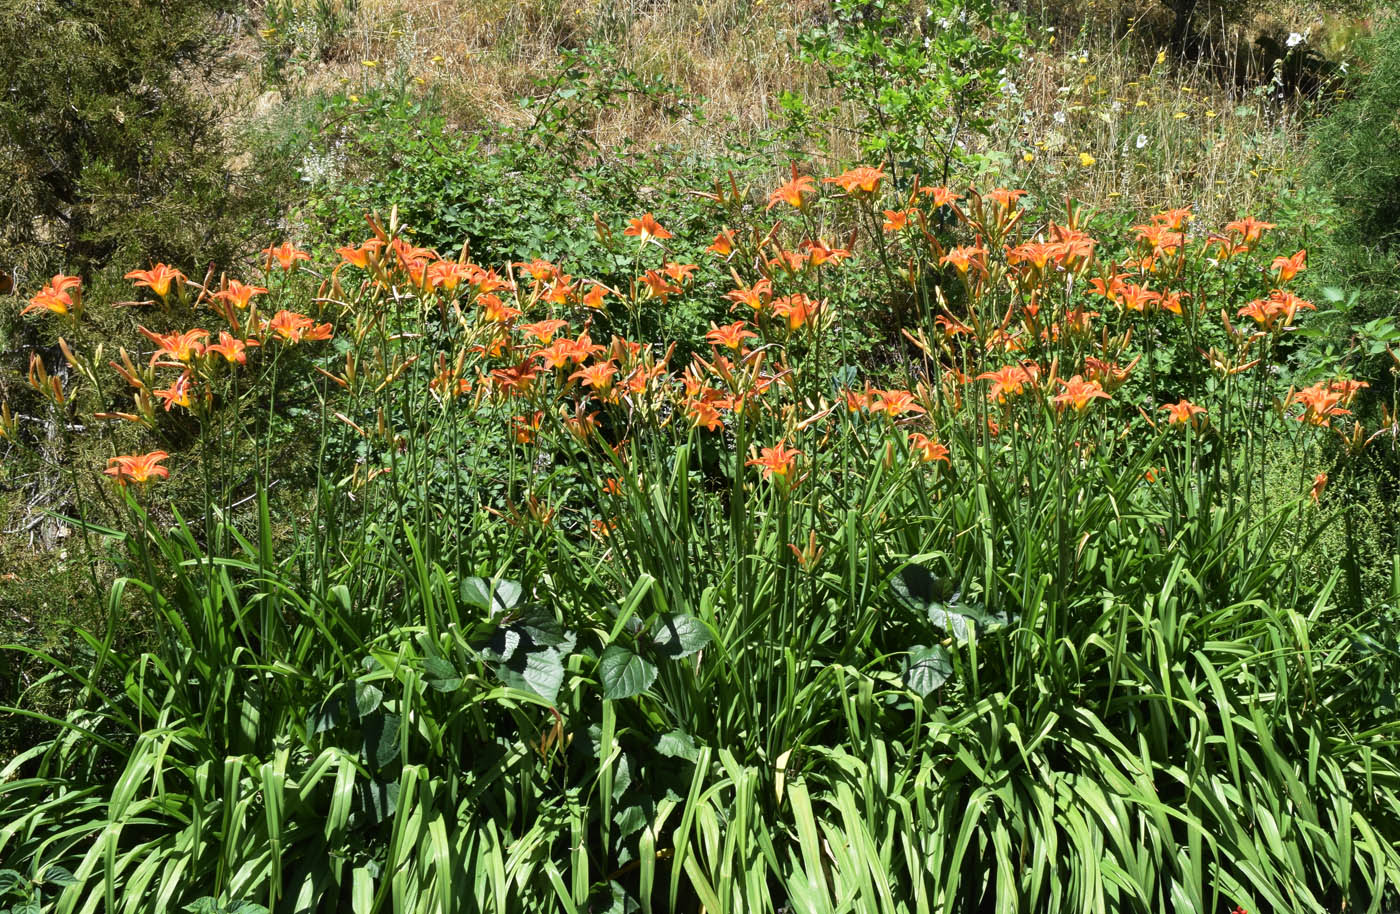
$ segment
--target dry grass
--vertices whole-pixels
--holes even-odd
[[[1299,174],[1307,113],[1297,102],[1278,103],[1251,88],[1240,89],[1220,79],[1216,68],[1206,63],[1178,64],[1163,56],[1142,55],[1128,38],[1113,42],[1086,36],[1061,48],[1051,47],[1028,56],[1019,75],[1017,95],[1008,99],[992,146],[1009,160],[1011,170],[1046,195],[1070,195],[1100,208],[1123,204],[1138,211],[1190,203],[1206,221],[1220,221],[1245,212],[1262,211]]]
[[[594,0],[433,0],[421,4],[396,0],[365,0],[357,7],[336,58],[307,79],[305,86],[362,85],[382,79],[402,79],[441,90],[451,122],[466,126],[527,123],[530,115],[518,104],[520,97],[540,93],[539,81],[557,70],[563,49],[597,43],[614,48],[618,63],[645,77],[658,76],[681,87],[700,103],[704,123],[672,123],[644,99],[629,99],[594,124],[594,139],[605,148],[625,140],[666,142],[697,148],[771,127],[778,95],[786,89],[818,94],[816,75],[795,60],[790,32],[820,13],[824,4],[810,0],[780,4],[748,0],[715,0],[697,3]]]
[[[1269,98],[1249,36],[1296,29],[1327,54],[1337,54],[1355,17],[1339,19],[1305,1],[1277,4],[1245,24],[1221,27],[1215,60],[1183,64],[1155,55],[1149,46],[1162,27],[1162,6],[1114,1],[1034,12],[1040,26],[1059,21],[1060,32],[1047,32],[1014,74],[1017,94],[1007,99],[986,149],[1000,165],[993,179],[1025,183],[1045,195],[1072,195],[1094,206],[1143,208],[1190,203],[1208,220],[1265,210],[1298,172],[1308,106]],[[592,125],[593,138],[602,149],[630,140],[647,143],[661,140],[698,151],[764,131],[779,118],[777,100],[782,90],[796,90],[818,104],[832,104],[820,88],[820,76],[796,60],[793,34],[829,14],[824,0],[776,4],[760,0],[434,0],[361,0],[339,8],[348,21],[335,54],[307,74],[300,89],[368,85],[388,79],[438,88],[451,122],[465,128],[529,122],[519,97],[540,93],[539,81],[557,70],[561,50],[596,42],[616,49],[617,62],[644,76],[660,76],[700,100],[703,122],[673,121],[644,99],[627,98]],[[1078,18],[1079,34],[1066,34],[1063,23]],[[838,139],[836,150],[849,152],[849,143]]]

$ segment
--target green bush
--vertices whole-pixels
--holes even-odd
[[[968,139],[988,132],[994,102],[1002,95],[1009,71],[1028,42],[1023,19],[986,0],[976,2],[891,0],[838,0],[833,6],[831,21],[798,36],[799,53],[804,62],[818,65],[843,107],[815,111],[810,102],[791,92],[782,98],[793,127],[808,133],[815,125],[827,130],[850,123],[856,128],[861,154],[870,160],[888,162],[900,176],[921,175],[926,183],[946,183],[978,160],[968,149]]]
[[[0,99],[0,268],[18,275],[20,286],[60,270],[88,276],[115,256],[125,266],[155,258],[189,262],[199,254],[224,261],[230,251],[230,194],[224,146],[211,90],[221,78],[221,49],[231,37],[220,13],[232,7],[228,0],[166,0],[157,4],[127,0],[42,1],[9,5],[0,21],[0,56],[6,60],[5,89]]]
[[[1337,288],[1337,292],[1324,292],[1333,305],[1334,317],[1308,355],[1318,359],[1347,353],[1372,365],[1386,364],[1385,347],[1400,353],[1400,328],[1395,319],[1400,312],[1400,20],[1393,20],[1369,39],[1357,56],[1362,63],[1348,84],[1348,95],[1313,129],[1313,181],[1322,196],[1323,228],[1312,253],[1326,268],[1315,272],[1318,286]],[[1383,381],[1390,376],[1376,371]]]

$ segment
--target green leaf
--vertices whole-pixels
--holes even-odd
[[[572,651],[575,639],[573,633],[567,631],[559,620],[550,612],[542,607],[537,606],[525,610],[519,614],[512,626],[530,637],[532,642],[537,645],[558,648],[561,652],[566,654]]]
[[[890,584],[892,592],[898,600],[918,612],[922,613],[927,612],[930,606],[956,601],[958,597],[958,590],[952,583],[933,575],[926,567],[910,564],[900,569],[892,578]]]
[[[616,838],[623,839],[640,830],[648,824],[649,819],[648,810],[640,804],[632,804],[620,809],[614,817],[614,822],[617,827]]]
[[[353,786],[351,820],[355,827],[376,826],[396,813],[400,789],[399,781],[375,781],[357,780]]]
[[[610,645],[604,652],[599,662],[599,673],[603,688],[603,699],[614,700],[635,696],[642,693],[653,683],[657,675],[657,668],[645,659],[619,645]]]
[[[561,654],[556,649],[548,648],[540,651],[532,652],[527,658],[524,678],[530,689],[542,698],[551,702],[555,700],[564,678],[564,668]]]
[[[398,756],[399,748],[398,739],[401,720],[398,714],[378,713],[365,722],[363,734],[363,760],[376,769],[382,769]]]
[[[698,755],[698,750],[692,737],[680,729],[674,729],[658,737],[656,746],[657,752],[665,757],[683,759],[694,763]]]
[[[516,606],[522,595],[521,585],[517,582],[506,580],[499,580],[493,583],[479,577],[470,577],[463,580],[460,586],[460,596],[465,603],[486,610],[493,616],[507,611]]]
[[[383,693],[379,688],[363,680],[356,680],[354,685],[356,706],[361,719],[369,717],[383,704]]]
[[[424,681],[432,688],[438,691],[447,692],[455,691],[462,683],[463,679],[451,662],[439,656],[427,656],[424,661]]]
[[[693,655],[708,645],[712,638],[710,630],[698,619],[692,615],[679,613],[664,617],[652,641],[663,655],[673,659],[679,659]]]
[[[940,687],[950,678],[953,672],[951,657],[946,649],[941,645],[926,647],[919,645],[910,651],[904,675],[905,686],[923,698]]]
[[[44,868],[38,880],[39,883],[65,887],[77,884],[78,880],[73,873],[62,866],[52,864]]]
[[[564,680],[564,668],[562,656],[555,648],[538,648],[527,652],[523,650],[515,651],[510,657],[497,665],[496,673],[504,684],[510,687],[532,692],[549,702],[553,703]]]

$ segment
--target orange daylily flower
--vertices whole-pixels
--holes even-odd
[[[713,242],[706,249],[707,252],[715,254],[722,257],[728,257],[734,250],[735,242],[735,238],[731,230],[724,227],[716,236]]]
[[[434,288],[443,290],[449,295],[453,294],[463,280],[469,280],[474,274],[474,270],[471,266],[455,261],[440,260],[433,263],[428,267],[426,274],[427,283]]]
[[[624,231],[624,235],[631,237],[638,237],[643,244],[651,239],[664,240],[674,238],[673,234],[668,231],[659,224],[651,212],[647,212],[643,216],[629,220],[629,225]]]
[[[702,427],[711,432],[717,431],[723,428],[723,423],[715,403],[696,400],[686,400],[684,406],[692,425],[697,428]]]
[[[246,309],[255,295],[265,294],[269,292],[267,288],[250,285],[246,285],[238,280],[233,279],[227,281],[224,289],[214,293],[214,298],[224,302],[239,310]]]
[[[560,305],[567,304],[577,296],[577,284],[571,275],[561,272],[554,277],[541,293],[541,300],[549,304]]]
[[[773,447],[765,447],[761,449],[760,456],[747,460],[745,466],[759,466],[762,470],[763,478],[768,479],[775,475],[785,479],[795,464],[797,458],[803,452],[787,448],[785,442],[781,440]]]
[[[522,332],[537,339],[541,345],[548,346],[552,341],[556,333],[568,327],[567,322],[561,319],[546,319],[533,323],[524,325],[519,328]]]
[[[537,375],[537,369],[527,360],[509,368],[491,370],[490,377],[493,383],[499,388],[510,394],[524,393],[531,385]]]
[[[299,261],[310,261],[310,256],[308,252],[297,249],[291,242],[287,241],[281,244],[262,249],[261,253],[267,256],[267,269],[271,269],[271,264],[275,260],[284,271],[291,272]]]
[[[1169,424],[1174,425],[1180,425],[1189,424],[1196,428],[1206,415],[1206,409],[1186,399],[1183,399],[1174,404],[1164,404],[1160,409],[1167,412]]]
[[[1190,298],[1190,293],[1178,290],[1169,292],[1163,294],[1160,300],[1161,308],[1165,311],[1179,316],[1183,315],[1182,298]]]
[[[75,318],[81,311],[81,279],[76,276],[70,276],[59,273],[54,275],[44,287],[30,299],[29,305],[21,311],[21,316],[36,310],[46,310],[61,316],[72,314]]]
[[[282,310],[264,324],[265,330],[270,331],[287,344],[296,344],[303,341],[328,340],[333,335],[330,323],[316,324],[312,318],[298,313]]]
[[[258,340],[244,340],[234,337],[226,331],[220,333],[219,342],[206,347],[204,352],[218,354],[230,363],[247,364],[246,349],[251,346],[259,346]]]
[[[161,299],[168,298],[173,284],[177,290],[187,281],[187,277],[181,271],[163,263],[157,263],[148,270],[134,270],[125,274],[124,278],[136,280],[135,285],[139,287],[147,287]]]
[[[680,286],[671,283],[661,274],[654,270],[648,270],[641,280],[651,295],[665,303],[671,295],[682,294],[685,290]]]
[[[1328,474],[1325,472],[1318,472],[1314,478],[1313,484],[1308,495],[1314,503],[1318,503],[1323,492],[1328,482]]]
[[[616,364],[610,361],[605,361],[582,368],[569,375],[569,380],[578,380],[584,385],[592,388],[595,393],[605,395],[612,385],[612,380],[618,369]]]
[[[603,299],[608,294],[608,290],[600,284],[594,283],[588,292],[583,296],[582,301],[584,306],[599,311],[604,310]]]
[[[490,293],[479,295],[476,300],[477,306],[481,309],[482,317],[490,323],[506,324],[521,316],[523,312],[503,302],[498,296]]]
[[[856,195],[872,195],[877,192],[882,181],[886,176],[881,167],[859,166],[838,176],[825,178],[822,183],[834,183],[841,187],[846,193]]]
[[[1003,188],[996,188],[987,192],[986,196],[996,203],[1001,210],[1009,212],[1016,208],[1018,199],[1028,193],[1022,189],[1010,190]]]
[[[575,415],[564,417],[563,423],[567,431],[581,444],[587,444],[600,426],[597,417],[597,412],[585,413],[584,408],[584,403],[580,402]]]
[[[1238,310],[1237,315],[1251,318],[1265,331],[1271,331],[1278,327],[1290,327],[1298,310],[1317,310],[1314,305],[1285,290],[1277,289],[1270,292],[1269,298],[1255,300]]]
[[[536,411],[528,418],[522,415],[512,417],[512,423],[515,439],[519,444],[528,445],[534,442],[543,416],[543,411]]]
[[[1347,415],[1351,412],[1342,405],[1345,394],[1341,390],[1333,389],[1331,382],[1320,382],[1309,387],[1290,393],[1285,400],[1285,406],[1297,403],[1304,407],[1304,413],[1295,417],[1299,422],[1321,427],[1330,427],[1332,416]]]
[[[954,206],[962,197],[948,188],[943,186],[920,187],[917,193],[931,197],[931,206],[935,209],[945,206]]]
[[[1185,243],[1185,237],[1184,233],[1172,230],[1168,225],[1160,223],[1134,226],[1138,240],[1144,242],[1151,248],[1153,252],[1166,254],[1180,249]]]
[[[951,465],[948,449],[936,440],[921,433],[909,433],[908,442],[911,451],[917,454],[922,462],[928,463],[940,460]]]
[[[669,278],[679,283],[683,284],[688,282],[692,279],[692,275],[699,267],[694,264],[682,264],[674,262],[667,262],[663,267],[664,274]]]
[[[747,305],[757,312],[761,310],[771,301],[772,289],[771,281],[767,279],[760,279],[750,287],[746,288],[740,287],[726,293],[724,297],[738,304]]]
[[[1276,257],[1272,263],[1272,270],[1279,274],[1278,278],[1281,283],[1285,283],[1291,280],[1306,267],[1307,249],[1302,249],[1287,257],[1282,256]]]
[[[723,346],[735,350],[741,349],[745,338],[757,338],[758,334],[748,330],[746,321],[739,321],[732,324],[721,326],[714,326],[706,335],[706,340],[715,346]]]
[[[1086,380],[1077,374],[1067,380],[1058,380],[1064,389],[1052,399],[1056,407],[1062,410],[1067,407],[1071,407],[1077,412],[1082,412],[1090,406],[1094,399],[1110,399],[1110,396],[1096,380]]]
[[[987,251],[979,244],[975,246],[958,246],[951,249],[940,259],[940,264],[946,265],[950,264],[961,274],[966,275],[970,269],[975,269],[979,274],[986,275],[987,271],[986,262]]]
[[[490,359],[496,359],[513,350],[512,343],[508,334],[504,332],[497,332],[487,344],[475,344],[470,347],[470,351]]]
[[[1151,311],[1153,306],[1161,300],[1161,294],[1133,283],[1123,283],[1119,291],[1119,302],[1125,310],[1143,312],[1145,313]]]
[[[1009,397],[1017,396],[1023,394],[1028,386],[1034,386],[1036,377],[1022,365],[1009,365],[992,372],[986,372],[977,376],[976,380],[988,380],[992,382],[988,395],[990,402],[1005,403]]]
[[[536,282],[543,282],[553,277],[559,273],[559,268],[550,261],[540,258],[536,258],[528,262],[516,262],[510,265],[522,270]]]
[[[787,319],[787,323],[790,330],[797,330],[813,319],[822,307],[822,303],[815,301],[799,292],[789,296],[783,296],[772,301],[772,307],[774,314]]]
[[[175,405],[188,409],[192,407],[192,378],[187,370],[168,388],[153,391],[154,395],[164,402],[164,408],[168,413]]]
[[[838,265],[845,259],[851,256],[850,250],[843,248],[833,248],[829,243],[822,239],[813,240],[808,239],[801,242],[799,247],[806,255],[808,262],[812,267],[819,267],[828,262]]]
[[[1192,215],[1192,207],[1189,205],[1185,207],[1174,208],[1152,216],[1152,221],[1174,231],[1179,231]]]
[[[390,247],[400,264],[405,267],[417,261],[430,262],[440,260],[440,255],[435,251],[429,248],[415,246],[401,238],[394,238],[390,243]]]
[[[342,258],[345,263],[363,270],[369,270],[378,260],[379,253],[385,244],[380,238],[373,238],[367,240],[357,247],[353,246],[336,247],[336,251]]]
[[[1134,358],[1127,366],[1120,366],[1113,362],[1109,362],[1090,356],[1084,359],[1085,374],[1091,379],[1097,381],[1107,392],[1112,393],[1124,384],[1141,357]]]
[[[531,358],[540,358],[546,370],[562,368],[574,361],[574,347],[571,341],[562,338],[531,354]]]
[[[471,380],[460,375],[461,367],[461,361],[455,366],[448,366],[445,356],[440,355],[438,372],[429,382],[429,390],[439,398],[450,397],[460,397],[470,392],[473,386]]]
[[[961,335],[973,335],[973,329],[966,324],[950,316],[939,315],[934,318],[935,325],[945,337]]]
[[[809,176],[799,176],[795,162],[792,166],[792,179],[771,193],[769,197],[766,209],[770,210],[776,205],[781,202],[800,210],[805,204],[804,195],[817,193],[817,189],[813,178]]]
[[[188,363],[203,353],[204,349],[203,341],[209,337],[209,331],[197,328],[178,334],[157,334],[142,326],[138,326],[138,331],[156,344],[157,348],[151,359],[152,365],[163,356],[168,356],[179,362]]]
[[[1346,379],[1336,379],[1327,383],[1330,390],[1341,395],[1342,405],[1349,406],[1359,391],[1370,386],[1368,382]]]
[[[921,414],[927,411],[916,402],[914,395],[906,390],[870,390],[870,398],[869,409],[873,412],[881,412],[893,419],[899,416],[912,413]]]
[[[891,233],[900,231],[907,227],[912,210],[892,210],[886,209],[883,214],[884,216],[884,221],[882,225],[883,231]]]
[[[166,452],[157,450],[146,454],[117,456],[109,459],[104,474],[111,476],[115,484],[123,486],[130,482],[143,486],[156,478],[169,478],[169,470],[160,464],[170,456]]]
[[[1252,217],[1247,217],[1243,219],[1230,222],[1226,226],[1227,231],[1241,234],[1243,244],[1250,245],[1259,240],[1265,232],[1276,227],[1274,224],[1258,220]]]

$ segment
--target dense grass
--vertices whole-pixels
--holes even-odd
[[[867,218],[903,198],[831,190],[816,201],[814,183],[785,235],[732,222],[735,249],[697,270],[740,269],[740,289],[768,280],[732,349],[721,334],[686,367],[667,363],[668,344],[623,341],[664,303],[654,282],[615,290],[602,311],[554,264],[498,273],[434,258],[389,227],[319,286],[269,260],[268,298],[219,311],[236,336],[261,340],[244,369],[213,353],[164,356],[196,386],[189,410],[203,450],[238,454],[119,489],[128,514],[114,540],[127,557],[110,595],[108,632],[85,633],[90,662],[39,656],[74,695],[54,737],[22,753],[6,768],[0,850],[58,909],[160,910],[204,898],[290,909],[573,910],[609,903],[646,909],[1127,910],[1245,906],[1252,910],[1382,909],[1400,876],[1395,720],[1371,713],[1386,660],[1381,617],[1358,584],[1349,544],[1321,578],[1301,570],[1334,517],[1307,495],[1330,440],[1351,440],[1353,386],[1327,379],[1303,392],[1276,390],[1271,367],[1286,351],[1287,296],[1256,300],[1258,331],[1225,323],[1192,300],[1248,301],[1271,285],[1269,256],[1244,223],[1203,245],[1173,240],[1169,213],[1153,243],[1090,238],[1074,221],[1036,242],[1014,198],[915,196],[910,228],[884,230]],[[824,348],[830,328],[858,316],[815,297],[853,274],[850,263],[777,267],[797,241],[843,222],[857,227],[864,258],[912,265],[917,296],[905,306],[911,357],[899,387],[872,389],[855,364]],[[321,474],[301,529],[276,537],[266,492],[279,473],[262,441],[278,399],[316,399]],[[640,274],[667,261],[665,232],[640,219],[599,236]],[[1109,283],[1116,248],[1135,255],[1124,276],[1191,297],[1129,305],[1140,286]],[[1270,440],[1294,450],[1297,475],[1265,487],[1255,471]],[[120,618],[139,606],[159,635],[136,653],[113,645]],[[165,488],[203,490],[201,516],[166,513]],[[323,310],[331,325],[258,316],[301,301]],[[1163,405],[1191,398],[1208,417],[1169,423]],[[951,247],[981,237],[1009,257]],[[919,228],[956,215],[942,242]],[[701,284],[677,278],[669,299]],[[215,303],[189,283],[179,295]]]

